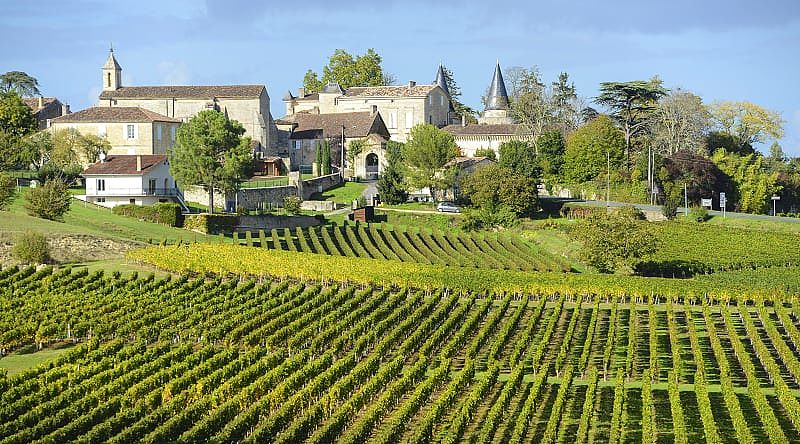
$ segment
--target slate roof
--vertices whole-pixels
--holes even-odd
[[[54,123],[64,123],[97,122],[101,123],[108,122],[130,123],[137,122],[174,122],[178,123],[183,122],[179,119],[173,118],[138,107],[92,107],[56,118],[51,121]]]
[[[221,86],[129,86],[121,87],[114,91],[103,91],[99,97],[102,101],[104,99],[123,98],[173,98],[196,99],[227,98],[252,98],[259,97],[266,88],[262,85],[225,85]]]
[[[447,125],[442,129],[455,136],[482,135],[517,135],[520,124],[469,124],[465,126],[459,124]]]
[[[425,96],[438,86],[437,85],[420,85],[410,86],[406,85],[392,86],[360,87],[352,87],[347,89],[344,94],[345,97],[418,97]]]
[[[82,173],[84,176],[89,175],[141,175],[162,162],[168,160],[166,155],[110,155],[102,162],[98,162],[87,167]],[[141,157],[141,171],[137,171],[137,157]]]
[[[492,81],[487,96],[487,101],[486,110],[506,110],[510,108],[509,101],[500,66],[498,61],[496,66]]]
[[[307,113],[298,113],[291,117],[296,125],[290,137],[292,139],[311,139],[333,137],[341,137],[342,126],[345,125],[345,138],[356,138],[365,137],[371,134],[379,134],[388,139],[390,135],[379,113],[361,112],[350,112],[346,113],[315,114]]]
[[[119,64],[114,56],[113,52],[113,48],[109,51],[109,55],[106,62],[103,67],[105,69],[110,69],[121,70],[121,68]]]

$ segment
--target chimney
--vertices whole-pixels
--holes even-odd
[[[372,105],[371,107],[370,116],[373,117],[378,113],[377,105]]]
[[[141,172],[142,170],[142,159],[141,155],[137,155],[136,158],[136,170],[137,172]]]
[[[411,88],[415,86],[416,86],[416,82],[412,80],[411,79],[408,83],[408,87]]]
[[[66,104],[62,104],[62,106],[61,115],[65,115],[70,114],[70,106]]]
[[[305,88],[303,87],[299,88],[298,89],[298,98],[302,98],[305,97]]]
[[[44,97],[40,96],[38,98],[38,109],[42,109],[44,105],[43,98]]]
[[[462,114],[461,117],[461,123],[462,127],[465,127],[466,125],[466,121],[465,114]]]

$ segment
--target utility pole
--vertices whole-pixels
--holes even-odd
[[[688,184],[686,183],[684,183],[684,189],[685,205],[685,209],[684,211],[686,217],[687,215],[687,218],[689,213],[688,200]]]
[[[344,180],[344,170],[345,148],[345,125],[342,125],[341,142],[340,150],[341,152],[340,173],[340,177]]]
[[[653,181],[651,167],[652,169],[651,158],[651,148],[652,147],[648,146],[648,155],[647,178],[647,183],[648,201],[652,206],[652,194],[653,196],[652,189]]]

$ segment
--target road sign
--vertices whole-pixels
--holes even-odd
[[[720,202],[720,206],[723,207],[726,205],[726,195],[724,192],[720,192],[719,195]]]
[[[771,200],[775,201],[780,200],[780,196],[775,195],[771,197]]]
[[[712,199],[710,198],[706,199],[705,198],[701,199],[701,206],[703,207],[707,207],[711,208],[712,206]]]

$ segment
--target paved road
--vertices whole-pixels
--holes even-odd
[[[729,217],[759,220],[776,221],[796,223],[800,223],[800,218],[779,217],[755,214],[741,213],[726,211],[724,216]],[[609,206],[614,207],[627,206],[632,205],[641,210],[654,211],[661,211],[661,206],[642,204],[633,204],[613,201],[608,203]],[[595,206],[606,206],[606,201],[586,200],[573,200],[572,202],[584,203]],[[724,214],[720,211],[709,211],[709,215],[721,216]],[[685,207],[678,207],[678,214],[683,214],[685,211]]]

